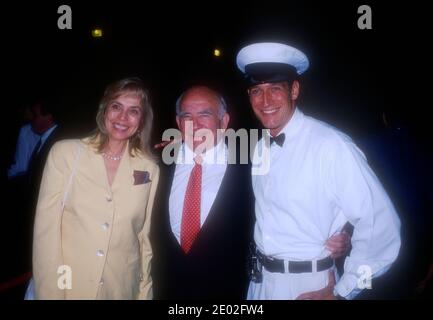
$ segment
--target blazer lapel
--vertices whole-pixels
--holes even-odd
[[[124,188],[127,186],[132,187],[134,181],[133,177],[133,173],[134,169],[137,169],[138,165],[134,167],[134,163],[137,164],[139,158],[137,157],[132,158],[129,153],[128,144],[124,153],[121,159],[113,182],[111,188],[113,192],[115,192],[122,188]],[[142,166],[138,168],[140,168],[144,165],[140,165]]]
[[[89,172],[97,185],[107,190],[110,194],[123,187],[127,185],[132,186],[133,184],[133,169],[131,163],[131,157],[129,154],[129,144],[128,142],[125,148],[125,152],[121,159],[111,187],[110,188],[106,167],[102,155],[98,153],[95,147],[90,144],[88,139],[84,139],[83,143],[86,147],[87,154],[89,161]]]
[[[89,175],[97,186],[101,187],[105,189],[109,192],[110,188],[108,182],[108,178],[103,158],[101,154],[97,153],[96,148],[89,143],[88,139],[84,139],[83,143],[86,153],[88,161],[88,166],[82,166],[83,169],[88,170]]]

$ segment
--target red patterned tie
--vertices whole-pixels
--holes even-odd
[[[181,226],[181,246],[185,253],[188,253],[200,230],[200,219],[201,195],[202,167],[200,163],[196,163],[194,167],[191,172],[186,191],[185,195]]]

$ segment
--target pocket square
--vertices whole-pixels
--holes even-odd
[[[151,182],[150,177],[150,175],[148,171],[144,171],[134,170],[133,174],[134,178],[134,185],[138,185],[143,184],[150,182]]]

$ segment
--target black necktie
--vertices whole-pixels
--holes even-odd
[[[283,133],[279,134],[278,136],[274,137],[271,136],[270,139],[270,144],[274,143],[274,142],[281,147],[283,146],[285,139],[285,134]]]

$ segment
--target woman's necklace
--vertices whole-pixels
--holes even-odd
[[[119,161],[122,157],[122,154],[115,156],[109,154],[104,152],[102,152],[102,156],[107,159],[115,161]]]

